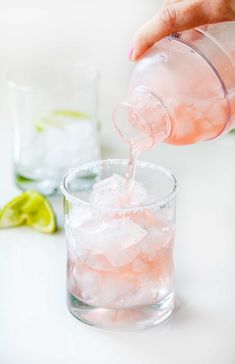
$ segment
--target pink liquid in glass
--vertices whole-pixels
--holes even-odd
[[[170,209],[169,214],[165,214],[156,207],[147,205],[154,198],[148,194],[144,186],[135,180],[136,160],[139,154],[137,150],[130,148],[130,158],[125,177],[115,174],[95,184],[88,200],[97,206],[103,206],[104,210],[96,211],[87,207],[74,212],[74,222],[69,221],[66,228],[70,231],[68,235],[75,237],[75,245],[79,247],[75,251],[73,245],[69,240],[68,277],[68,284],[70,292],[79,300],[89,305],[107,308],[128,308],[155,304],[165,299],[173,291],[173,268],[172,253],[174,237],[174,212]],[[146,207],[131,210],[131,207],[140,205],[145,203]]]

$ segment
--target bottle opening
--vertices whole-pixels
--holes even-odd
[[[160,100],[149,90],[143,86],[134,89],[128,98],[122,103],[115,107],[113,114],[113,121],[120,135],[127,143],[132,145],[138,150],[142,151],[151,149],[153,145],[162,141],[170,135],[171,127],[170,119],[166,109]]]
[[[153,145],[154,140],[153,139],[153,134],[150,126],[145,118],[131,105],[123,103],[114,108],[113,118],[116,128],[120,135],[127,144],[131,144],[136,147],[136,149],[142,150],[146,150],[150,149]]]

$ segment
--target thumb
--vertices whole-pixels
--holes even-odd
[[[172,33],[187,30],[202,25],[218,21],[214,15],[216,13],[210,9],[211,7],[210,2],[202,1],[188,1],[180,1],[164,8],[138,30],[134,37],[132,59],[134,61],[138,60],[152,45],[164,37]]]

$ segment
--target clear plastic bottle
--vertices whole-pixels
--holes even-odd
[[[135,66],[131,75],[129,87],[129,95],[126,100],[114,109],[114,122],[120,134],[128,143],[133,144],[140,150],[145,150],[162,141],[167,143],[180,145],[191,144],[201,141],[213,139],[231,130],[235,122],[235,22],[228,22],[198,28],[168,37],[154,45]]]

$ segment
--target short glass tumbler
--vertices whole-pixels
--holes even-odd
[[[43,61],[42,63],[33,63],[25,64],[14,69],[8,74],[8,90],[10,114],[13,122],[14,142],[14,171],[16,185],[23,190],[35,189],[46,195],[56,194],[60,190],[59,188],[62,177],[68,169],[93,160],[99,159],[100,152],[97,131],[97,123],[98,113],[97,96],[98,74],[94,67],[84,62],[67,62],[61,63],[57,61],[52,64]]]
[[[84,322],[94,326],[112,329],[136,329],[150,327],[160,323],[169,317],[173,311],[175,307],[173,278],[174,274],[173,263],[173,249],[175,230],[175,211],[176,181],[173,175],[166,169],[151,163],[138,161],[136,168],[136,181],[140,182],[134,192],[136,201],[140,201],[144,193],[146,203],[137,203],[128,208],[113,208],[105,206],[105,201],[109,202],[120,196],[118,189],[118,176],[125,176],[128,160],[104,160],[85,164],[68,172],[63,179],[62,186],[64,198],[65,229],[67,241],[67,304],[70,311],[75,317]],[[116,184],[113,189],[107,188],[105,179],[114,175],[116,180]],[[93,198],[91,203],[91,190]],[[96,202],[94,204],[94,193]]]

